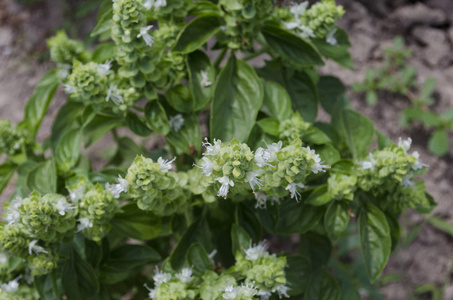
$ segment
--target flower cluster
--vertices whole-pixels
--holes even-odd
[[[305,132],[310,128],[311,124],[307,122],[305,122],[298,112],[295,112],[290,119],[285,120],[280,123],[278,131],[279,133],[279,139],[283,141],[288,142],[292,141],[296,139],[302,139]]]
[[[66,92],[74,99],[83,101],[89,103],[101,103],[105,102],[108,88],[107,86],[108,76],[110,73],[110,65],[101,65],[91,62],[84,64],[78,61],[74,61],[73,70],[65,82],[64,87]]]
[[[4,153],[8,155],[12,155],[16,154],[21,151],[22,146],[28,143],[28,138],[25,131],[21,130],[15,126],[13,126],[9,120],[0,120],[0,154]]]
[[[150,211],[158,215],[169,215],[183,211],[186,207],[190,194],[190,192],[184,188],[188,182],[188,175],[182,172],[177,173],[170,172],[171,164],[174,160],[168,161],[160,158],[155,163],[152,159],[141,156],[137,156],[132,164],[127,171],[126,179],[129,183],[129,195],[137,200],[137,204],[140,209]]]
[[[85,63],[89,61],[91,55],[85,48],[82,42],[70,39],[69,39],[64,31],[59,31],[56,35],[46,41],[50,52],[50,56],[53,61],[57,63],[61,66],[68,66],[72,65],[73,61],[77,60]]]
[[[183,22],[189,11],[193,5],[193,2],[190,0],[173,0],[169,1],[163,0],[145,0],[145,4],[146,8],[151,9],[155,18],[159,19],[159,21],[169,22],[174,23],[178,23]],[[161,26],[160,22],[158,26]]]
[[[327,181],[328,187],[328,194],[330,199],[339,200],[345,199],[350,201],[353,200],[357,182],[357,178],[356,176],[340,174],[331,174]]]

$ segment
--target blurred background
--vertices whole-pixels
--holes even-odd
[[[331,62],[321,68],[323,73],[339,76],[348,88],[348,95],[354,107],[374,121],[376,129],[388,135],[395,141],[400,137],[404,138],[411,137],[413,141],[412,149],[418,151],[424,163],[430,166],[425,178],[428,192],[433,195],[438,204],[431,216],[425,217],[411,211],[402,216],[401,244],[393,254],[374,294],[370,296],[374,299],[453,299],[453,125],[453,4],[453,0],[336,0],[345,8],[346,14],[338,24],[348,32],[352,46],[351,51],[354,62],[354,70],[348,70]],[[37,83],[46,70],[54,66],[48,60],[46,40],[60,29],[64,29],[69,37],[83,39],[89,44],[95,42],[87,38],[96,22],[96,12],[101,0],[0,0],[0,118],[10,119],[15,124],[23,118],[23,108]],[[38,135],[40,142],[49,136],[51,123],[59,107],[64,103],[65,95],[59,90]],[[10,185],[0,197],[0,201],[6,201],[14,188]],[[92,159],[101,154],[95,151],[105,145],[92,149]]]

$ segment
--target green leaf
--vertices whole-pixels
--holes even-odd
[[[308,74],[302,71],[298,71],[293,73],[291,76],[288,72],[284,75],[284,79],[286,83],[286,87],[292,101],[292,107],[294,111],[299,111],[300,114],[306,122],[314,122],[316,118],[318,110],[318,97],[317,88],[312,79]]]
[[[117,213],[112,220],[112,228],[126,237],[139,240],[150,240],[158,236],[161,231],[161,224],[162,222],[161,217],[159,217],[150,212],[140,210],[137,206],[135,202],[129,203],[121,207],[121,213]]]
[[[190,247],[187,252],[187,260],[189,263],[189,265],[193,267],[194,274],[198,276],[199,276],[203,275],[206,271],[214,269],[213,268],[213,266],[206,251],[203,246],[199,243],[195,243],[190,246]]]
[[[72,128],[78,128],[80,125],[78,121],[78,117],[82,114],[85,107],[82,103],[74,102],[68,102],[61,107],[53,123],[52,127],[51,138],[52,147],[54,150],[56,146],[62,135],[67,131]]]
[[[319,222],[322,218],[324,210],[320,207],[313,206],[309,205],[305,205],[297,202],[293,199],[289,199],[284,202],[282,202],[280,210],[280,217],[277,226],[277,232],[283,234],[287,234],[304,233],[309,231],[316,227]]]
[[[300,237],[300,241],[299,248],[301,253],[310,259],[312,266],[312,271],[318,270],[324,266],[328,264],[329,260],[331,259],[332,247],[331,241],[327,237],[327,236],[316,233],[313,230],[304,234]]]
[[[311,265],[310,261],[307,257],[300,255],[287,255],[287,263],[285,269],[285,276],[288,284],[291,288],[288,292],[288,296],[295,296],[304,293],[307,288],[309,282],[311,271]]]
[[[318,93],[320,102],[323,109],[331,115],[334,115],[340,111],[349,107],[349,103],[345,96],[345,92],[346,90],[344,85],[337,77],[331,76],[321,76],[317,84]]]
[[[428,147],[431,153],[436,154],[434,155],[442,156],[448,153],[449,145],[449,140],[448,133],[445,129],[441,128],[442,129],[438,129],[433,133],[428,142]]]
[[[290,118],[293,113],[291,103],[291,99],[287,91],[280,84],[270,81],[261,80],[264,88],[264,103],[269,110],[273,117],[281,122]]]
[[[245,229],[240,226],[236,224],[233,224],[231,230],[232,248],[232,252],[234,256],[237,252],[240,252],[244,250],[242,249],[248,249],[252,240],[250,236]]]
[[[326,144],[331,142],[331,140],[326,133],[324,133],[321,129],[314,127],[310,127],[304,134],[302,140],[306,143],[318,145],[321,145]]]
[[[264,118],[260,120],[257,123],[259,126],[264,132],[269,134],[273,136],[278,136],[279,134],[279,129],[280,123],[277,119],[269,118]]]
[[[327,184],[324,184],[324,185],[317,187],[310,193],[308,197],[303,200],[308,204],[315,206],[320,206],[325,204],[332,200],[328,195],[327,190]]]
[[[434,216],[426,216],[425,219],[426,221],[436,228],[448,234],[453,237],[453,224],[451,224],[448,222],[444,220]]]
[[[322,268],[312,275],[308,284],[308,287],[304,296],[304,300],[338,300],[341,294],[341,290],[339,285],[335,278],[324,268]]]
[[[14,174],[16,167],[14,164],[5,163],[1,165],[0,166],[0,195],[5,188]]]
[[[376,92],[377,91],[371,90],[366,93],[366,100],[367,104],[372,105],[373,105],[377,104],[378,100],[378,96]]]
[[[46,73],[36,87],[32,95],[25,106],[24,119],[25,120],[20,123],[30,130],[31,135],[34,138],[46,113],[52,99],[54,95],[59,84],[59,80],[56,74],[57,74],[56,70],[51,70]]]
[[[200,16],[188,23],[185,27],[181,32],[179,36],[173,51],[184,53],[189,53],[194,51],[200,48],[212,37],[219,31],[223,22],[222,18],[214,14],[210,15],[206,15]]]
[[[200,125],[197,118],[193,113],[189,115],[184,115],[184,123],[182,128],[177,132],[173,130],[166,136],[167,141],[174,147],[176,148],[178,154],[185,153],[191,155],[201,154],[201,147],[202,141],[201,130]]]
[[[75,165],[78,161],[81,149],[82,139],[82,131],[79,129],[72,129],[63,134],[56,147],[55,152],[55,160],[57,168],[61,171],[65,173],[71,170]]]
[[[323,162],[328,163],[326,164],[332,165],[339,161],[341,158],[340,154],[336,148],[331,144],[324,144],[326,145],[316,146],[313,147],[316,153],[319,154]]]
[[[197,15],[212,14],[216,14],[220,16],[221,16],[221,11],[217,5],[210,1],[197,1],[192,3],[193,7],[192,8],[189,12],[188,15]]]
[[[285,30],[274,24],[266,24],[262,30],[263,35],[266,41],[271,48],[286,60],[300,67],[308,67],[318,65],[324,65],[322,58],[313,45],[297,36]]]
[[[176,111],[184,113],[189,113],[193,111],[195,104],[191,94],[190,90],[187,86],[182,84],[177,85],[167,90],[166,98],[168,102]]]
[[[436,79],[432,77],[428,77],[423,84],[422,89],[421,89],[419,98],[425,103],[429,105],[432,104],[432,100],[431,97],[436,87]]]
[[[198,50],[191,53],[187,56],[187,60],[189,79],[189,85],[192,96],[194,100],[194,110],[197,111],[205,108],[207,104],[211,101],[214,92],[215,78],[216,73],[211,61],[207,55],[201,50]],[[202,72],[206,72],[210,83],[212,83],[208,86],[203,86],[202,83],[203,79],[202,76]]]
[[[92,56],[92,60],[95,62],[100,63],[104,63],[109,60],[115,57],[115,45],[112,43],[104,43],[99,45],[94,49]]]
[[[28,189],[32,191],[34,190],[42,194],[56,193],[57,189],[57,173],[54,160],[50,159],[50,160],[45,161],[38,164],[32,169],[28,172],[26,179]]]
[[[377,130],[375,130],[375,133],[377,137],[377,142],[379,150],[381,150],[385,148],[386,147],[393,145],[393,143],[390,138],[385,135],[379,131]]]
[[[349,52],[349,48],[351,47],[346,31],[341,28],[337,27],[337,30],[334,36],[337,41],[337,45],[331,45],[326,42],[325,39],[313,39],[313,43],[322,55],[333,60],[342,66],[352,70],[353,68],[353,61],[351,56]]]
[[[102,34],[109,33],[110,35],[111,27],[112,29],[114,23],[112,19],[113,15],[113,8],[109,8],[109,9],[103,12],[100,11],[98,15],[97,22],[97,23],[90,35],[91,37],[95,37],[100,35]]]
[[[212,104],[210,125],[211,123],[211,138],[216,138],[225,141],[229,141],[235,138],[241,141],[246,141],[255,124],[256,117],[263,101],[263,88],[261,82],[253,68],[242,61],[237,59],[232,55],[225,66],[220,73],[218,81],[215,90],[215,95]]]
[[[140,136],[144,137],[148,136],[153,132],[148,127],[144,121],[136,114],[130,111],[127,114],[126,118],[126,122],[127,126],[131,129],[131,131]]]
[[[161,256],[157,251],[150,247],[145,245],[136,245],[126,244],[119,247],[111,251],[109,259],[106,261],[106,265],[118,271],[123,271],[127,272],[133,270],[142,268],[147,264],[160,261],[161,260]]]
[[[238,225],[245,229],[251,238],[251,239],[255,244],[261,241],[261,225],[259,220],[255,214],[256,209],[252,206],[244,203],[241,203],[236,206],[237,207],[236,212],[236,218]]]
[[[336,201],[331,203],[328,208],[324,217],[324,226],[327,233],[332,240],[337,240],[341,234],[345,231],[349,223],[350,217],[348,210],[349,208],[347,204]]]
[[[386,218],[383,212],[373,205],[367,204],[362,210],[359,215],[359,230],[361,246],[367,272],[368,276],[373,283],[376,280],[384,268],[389,258],[391,249],[391,235],[389,226]]]
[[[70,254],[70,259],[65,262],[63,266],[62,283],[67,300],[82,300],[87,298],[87,297],[98,293],[100,289],[100,284],[97,276],[92,266],[87,262],[81,258],[77,251],[71,249]]]
[[[88,147],[106,135],[112,129],[123,125],[123,120],[119,116],[109,115],[102,115],[98,114],[85,126],[83,135],[84,137],[85,147]]]
[[[137,155],[146,155],[146,151],[143,147],[138,145],[130,138],[126,136],[122,136],[117,141],[117,153],[113,156],[109,162],[109,164],[112,164],[116,166],[120,169],[127,169],[131,164]]]
[[[147,123],[151,128],[153,130],[163,135],[167,135],[170,131],[170,125],[165,111],[161,104],[157,100],[146,103],[148,104],[145,107],[145,118]]]
[[[58,298],[54,295],[50,278],[50,275],[45,275],[41,276],[34,276],[34,282],[33,280],[34,286],[39,295],[41,299],[50,300],[58,300]],[[68,298],[68,300],[74,300],[72,299],[78,300],[80,300],[78,299],[84,300],[80,298]]]

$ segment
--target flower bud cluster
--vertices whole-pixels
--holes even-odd
[[[4,153],[8,155],[12,155],[16,154],[21,151],[21,147],[25,144],[28,143],[28,139],[26,133],[15,126],[13,126],[9,120],[0,120],[0,154]]]
[[[29,253],[28,249],[29,245],[32,241],[29,233],[27,232],[22,224],[9,224],[3,226],[0,231],[0,248],[7,253],[16,256],[24,258],[28,257]]]
[[[199,281],[192,274],[192,268],[185,268],[179,273],[173,274],[160,271],[156,269],[156,273],[153,277],[154,283],[154,289],[149,289],[149,295],[151,299],[168,300],[173,300],[196,299],[198,292],[196,286]]]
[[[155,163],[152,159],[141,156],[137,156],[132,164],[127,171],[126,180],[130,183],[129,191],[129,195],[137,200],[137,204],[140,209],[150,211],[161,216],[173,214],[184,210],[190,197],[190,192],[184,188],[188,182],[188,178],[187,174],[180,172],[181,173],[170,172],[171,164],[174,160],[168,161],[160,158]]]
[[[215,202],[217,199],[217,190],[215,189],[214,180],[210,177],[206,176],[201,172],[203,172],[201,168],[193,168],[187,172],[189,179],[188,187],[193,195],[201,195],[204,202],[209,203]]]
[[[145,0],[145,6],[149,6],[152,11],[155,18],[157,19],[175,23],[178,22],[183,22],[185,17],[187,16],[189,11],[193,5],[193,1],[189,0]]]
[[[253,42],[259,33],[262,25],[271,15],[273,8],[272,0],[240,0],[236,1],[220,0],[219,3],[225,13],[224,18],[226,25],[223,34],[229,48],[235,49],[250,50],[253,46]]]
[[[15,300],[20,299],[35,300],[39,300],[40,298],[36,290],[28,285],[22,283],[24,280],[22,275],[21,275],[11,280],[1,283],[0,288],[0,299],[5,300]]]
[[[352,201],[354,197],[354,193],[356,189],[357,181],[357,176],[352,176],[341,174],[331,174],[327,181],[328,187],[328,194],[330,199],[336,200],[340,200],[344,199],[347,200]]]
[[[90,58],[90,54],[85,48],[82,42],[74,40],[68,38],[64,30],[58,31],[56,35],[48,39],[47,43],[50,53],[51,60],[61,65],[71,65],[75,59],[84,63],[88,62]]]
[[[58,255],[57,255],[50,252],[48,253],[40,253],[37,255],[31,258],[31,267],[32,275],[35,276],[39,276],[48,274],[51,270],[57,267],[58,259]]]
[[[104,73],[98,64],[91,62],[84,64],[75,60],[72,73],[68,77],[65,84],[64,83],[65,91],[74,99],[83,101],[89,103],[104,103],[106,98],[107,92],[108,70]]]
[[[310,128],[311,124],[307,122],[305,122],[298,112],[295,112],[290,119],[285,120],[280,123],[279,128],[279,139],[288,143],[294,140],[301,138],[308,129]]]

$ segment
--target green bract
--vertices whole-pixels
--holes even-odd
[[[8,121],[0,121],[0,150],[6,157],[0,168],[0,192],[15,175],[16,191],[4,208],[4,217],[0,227],[0,298],[43,299],[119,299],[124,296],[136,299],[181,300],[263,300],[287,297],[298,299],[355,299],[359,291],[376,293],[371,283],[379,277],[398,241],[398,217],[408,208],[427,213],[436,205],[418,176],[427,170],[417,152],[409,152],[411,140],[400,140],[396,145],[375,129],[371,121],[352,109],[345,94],[345,88],[337,78],[318,74],[316,68],[329,59],[352,68],[347,34],[335,24],[345,11],[332,0],[279,7],[269,0],[207,1],[175,0],[105,0],[99,8],[98,23],[90,36],[100,42],[92,51],[85,50],[82,42],[71,40],[62,31],[48,41],[51,57],[58,65],[44,76],[26,106],[24,120],[15,127]],[[68,97],[55,118],[49,138],[41,146],[34,139],[58,85],[63,86]],[[316,121],[319,103],[330,116],[330,122]],[[84,150],[101,140],[96,149],[109,145],[98,157]],[[259,68],[247,62],[262,55],[267,57]],[[370,149],[376,136],[378,149]],[[360,241],[361,250],[349,241]],[[272,253],[278,249],[294,253]]]

